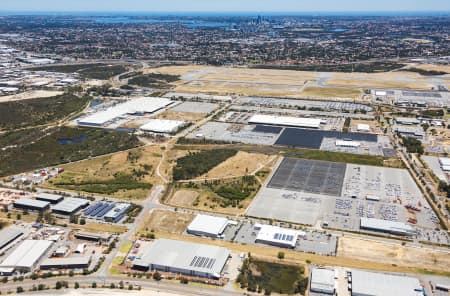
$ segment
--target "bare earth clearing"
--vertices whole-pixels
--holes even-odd
[[[419,264],[424,268],[431,269],[436,269],[447,270],[450,265],[450,256],[448,252],[431,252],[430,250],[406,246],[402,246],[397,242],[387,243],[389,242],[378,242],[374,240],[367,240],[359,238],[348,237],[344,237],[339,240],[338,256],[371,261],[389,264],[406,265],[413,266]]]

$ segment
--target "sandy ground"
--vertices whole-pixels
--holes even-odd
[[[62,165],[66,172],[49,181],[54,183],[61,181],[66,181],[71,180],[78,182],[85,180],[100,179],[106,180],[113,178],[113,175],[118,172],[125,173],[130,173],[134,169],[139,170],[144,165],[151,165],[151,173],[142,178],[141,182],[149,182],[155,186],[161,182],[160,178],[154,173],[161,156],[161,150],[159,146],[147,146],[133,149],[140,152],[140,157],[135,163],[131,163],[127,158],[129,152],[120,152],[110,155],[99,157],[70,164]],[[126,199],[141,199],[146,197],[150,190],[137,189],[131,190],[121,191],[111,194],[112,197]],[[51,186],[51,183],[47,184]]]
[[[449,73],[450,73],[450,65],[443,65],[425,64],[412,64],[408,66],[427,70],[442,71]]]
[[[29,91],[17,94],[6,96],[4,96],[0,97],[0,103],[4,102],[15,101],[32,99],[37,98],[44,98],[56,96],[63,94],[63,92],[61,91],[57,91],[37,90],[32,90],[34,91]]]
[[[162,210],[154,210],[148,218],[142,231],[146,232],[152,230],[165,232],[170,233],[183,233],[186,228],[195,216],[194,214],[182,213],[170,211]]]
[[[431,250],[405,246],[401,246],[398,242],[386,243],[378,242],[374,240],[367,240],[358,238],[344,237],[339,239],[338,256],[348,257],[356,259],[367,260],[388,264],[407,265],[413,266],[419,264],[420,264],[422,268],[448,270],[450,263],[450,256],[449,252],[431,252]]]
[[[252,174],[256,170],[262,168],[273,156],[268,155],[239,151],[236,155],[228,159],[212,169],[207,173],[195,179],[200,180],[210,178],[217,178],[232,177],[243,176],[248,174]]]
[[[360,90],[356,89],[329,87],[305,87],[301,93],[303,95],[306,97],[310,97],[314,98],[318,97],[325,98],[333,98],[337,97],[342,98],[356,99],[360,97],[362,93]]]
[[[190,207],[198,196],[199,196],[199,193],[195,191],[191,190],[177,190],[169,200],[169,203],[175,205],[185,207]]]
[[[180,112],[169,110],[167,110],[157,115],[155,118],[173,120],[196,122],[201,120],[205,118],[205,114],[196,113],[188,112]]]
[[[383,88],[396,88],[429,89],[437,84],[449,84],[447,77],[428,77],[422,76],[417,73],[405,72],[370,73],[338,73],[258,69],[218,67],[191,65],[193,66],[178,66],[157,68],[147,70],[159,73],[181,75],[181,81],[177,83],[176,91],[185,92],[194,92],[274,96],[297,97],[304,97],[310,95],[319,98],[323,97],[324,93],[328,96],[342,97],[343,94],[349,93],[353,96],[355,90],[378,87]],[[311,87],[324,88],[325,90],[307,89]],[[332,91],[336,87],[340,87],[341,89]]]

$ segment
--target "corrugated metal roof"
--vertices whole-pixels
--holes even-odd
[[[55,211],[69,212],[73,212],[79,208],[88,204],[89,204],[89,201],[85,199],[75,198],[66,198],[61,202],[51,208]]]
[[[334,292],[335,286],[335,279],[334,281],[335,272],[334,270],[321,268],[313,268],[311,274],[311,291],[327,291],[330,293]]]
[[[39,198],[44,199],[48,201],[57,201],[63,198],[63,196],[54,194],[46,193],[40,193],[35,197]]]
[[[148,249],[142,258],[138,258],[136,264],[142,265],[144,264],[149,266],[152,264],[174,268],[212,274],[220,274],[227,261],[230,254],[228,249],[221,247],[207,245],[180,241],[164,239],[157,239]]]
[[[188,225],[187,230],[193,232],[199,232],[217,236],[221,234],[224,230],[228,224],[228,219],[226,218],[207,215],[198,214],[190,224]]]
[[[422,287],[418,279],[410,277],[381,273],[377,273],[358,270],[352,270],[352,293],[356,295],[381,295],[410,296],[423,296]]]
[[[306,127],[315,128],[319,128],[322,121],[321,119],[311,118],[289,117],[284,116],[262,115],[257,115],[252,116],[249,120],[249,123],[260,124],[266,124],[284,126]]]
[[[415,232],[415,229],[411,226],[402,222],[385,220],[372,218],[368,218],[362,217],[360,221],[360,224],[362,228],[376,229],[379,230],[394,233],[399,233],[410,234]]]
[[[22,198],[14,202],[15,205],[27,206],[31,207],[44,208],[51,204],[50,203],[45,201],[36,200],[28,198]]]
[[[140,130],[153,132],[162,133],[169,133],[177,131],[178,129],[182,127],[186,123],[184,121],[170,120],[155,119],[151,119],[145,124],[140,127]]]
[[[24,231],[20,229],[13,226],[9,227],[8,227],[0,231],[0,248],[1,248],[5,247],[8,243],[22,235],[23,235]]]
[[[5,268],[27,268],[31,269],[37,262],[48,250],[52,246],[53,242],[45,240],[25,240],[0,264],[0,267]]]
[[[257,235],[256,240],[263,240],[263,241],[275,243],[287,245],[294,247],[299,236],[304,236],[306,232],[286,228],[282,228],[277,226],[257,224],[256,227],[260,229]]]
[[[42,261],[40,265],[41,266],[45,266],[49,267],[54,266],[54,267],[63,266],[77,265],[84,264],[89,264],[90,258],[91,260],[90,256],[80,256],[82,257],[77,257],[57,258],[48,258]]]
[[[119,104],[108,109],[104,111],[98,112],[84,118],[79,121],[80,124],[89,124],[102,125],[116,118],[123,116],[127,114],[142,113],[152,113],[173,103],[174,102],[166,98],[150,97],[143,97],[130,100],[124,103]]]

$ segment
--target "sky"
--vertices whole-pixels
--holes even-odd
[[[98,12],[102,11],[107,12],[209,12],[378,12],[387,11],[406,12],[410,11],[421,12],[429,11],[442,12],[450,12],[450,0],[0,0],[0,11],[33,11],[37,12],[42,11],[75,11],[86,12],[93,11]]]

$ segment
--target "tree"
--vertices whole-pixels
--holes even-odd
[[[45,289],[45,285],[43,284],[39,284],[38,286],[38,290],[41,291]]]
[[[153,279],[157,281],[159,281],[163,278],[162,277],[160,273],[156,271],[153,275]]]
[[[114,283],[111,283],[110,285],[110,289],[115,289],[116,287]]]
[[[72,270],[69,271],[69,276],[72,277],[74,276],[74,271]]]
[[[80,286],[78,282],[75,282],[74,285],[74,289],[78,289]]]
[[[281,251],[280,252],[279,251],[277,255],[278,259],[280,259],[281,260],[285,258],[285,253]]]
[[[93,288],[97,288],[97,286],[96,282],[93,282],[91,286]]]
[[[81,218],[79,221],[80,226],[81,225],[85,225],[86,223],[86,222],[85,218]]]
[[[19,293],[23,293],[24,291],[23,287],[19,286],[18,288],[17,286],[16,292]]]
[[[55,290],[56,288],[57,290],[62,288],[62,286],[63,286],[61,281],[57,281],[55,286]]]

